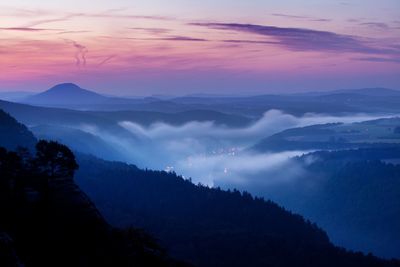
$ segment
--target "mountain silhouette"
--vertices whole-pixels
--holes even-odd
[[[107,97],[101,95],[96,93],[89,90],[83,89],[77,85],[72,83],[63,83],[55,86],[46,91],[32,96],[27,98],[23,102],[31,104],[42,105],[47,105],[51,106],[58,105],[56,106],[65,105],[75,105],[94,104],[98,104],[103,102],[107,100]]]

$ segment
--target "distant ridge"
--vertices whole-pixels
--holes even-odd
[[[400,90],[386,88],[377,87],[373,88],[369,88],[349,89],[344,89],[325,91],[316,91],[312,92],[296,93],[291,95],[300,96],[316,96],[337,95],[342,95],[346,94],[347,95],[352,94],[368,96],[400,96]]]
[[[400,90],[391,89],[385,88],[364,88],[360,89],[353,89],[337,90],[329,92],[326,93],[328,94],[360,94],[370,96],[400,96]]]
[[[12,101],[19,101],[27,98],[28,97],[32,96],[36,93],[33,92],[21,91],[3,91],[5,92],[0,92],[0,98],[1,100]]]
[[[354,112],[361,113],[387,112],[396,114],[399,112],[400,90],[381,88],[370,88],[312,92],[292,94],[269,94],[249,96],[234,95],[225,97],[221,95],[213,96],[202,95],[194,96],[184,96],[167,99],[153,97],[135,98],[127,98],[103,95],[84,89],[72,83],[62,83],[42,93],[29,97],[17,102],[36,106],[65,108],[77,110],[108,111],[146,111],[170,113],[198,110],[211,110],[229,114],[236,114],[249,116],[253,118],[262,116],[266,110],[277,109],[295,115],[302,115],[309,112],[316,113],[333,114]]]
[[[46,91],[32,96],[25,99],[23,102],[33,104],[52,106],[57,105],[57,106],[64,105],[73,105],[94,104],[98,104],[106,101],[107,97],[101,95],[89,90],[83,89],[77,85],[73,83],[63,83],[55,86]]]

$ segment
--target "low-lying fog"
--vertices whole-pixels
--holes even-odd
[[[121,121],[119,125],[128,130],[136,138],[128,139],[118,138],[105,133],[93,125],[83,125],[80,129],[102,138],[120,151],[128,161],[142,168],[146,168],[170,171],[174,171],[178,174],[191,179],[195,183],[200,183],[211,186],[236,187],[241,188],[252,187],[256,184],[286,183],[301,176],[303,170],[289,158],[305,153],[307,151],[294,151],[278,153],[258,153],[248,149],[262,139],[285,129],[310,125],[338,122],[348,123],[375,119],[379,117],[359,114],[351,116],[339,117],[314,114],[308,114],[302,117],[297,117],[274,110],[265,113],[263,117],[249,127],[234,129],[216,125],[211,122],[190,122],[180,126],[174,126],[163,123],[158,123],[145,127],[130,121]]]

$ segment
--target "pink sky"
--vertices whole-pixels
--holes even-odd
[[[316,1],[284,0],[278,4],[267,1],[238,1],[233,4],[227,0],[213,1],[162,1],[129,1],[123,0],[90,2],[86,1],[24,1],[6,1],[0,3],[0,91],[20,90],[29,91],[42,91],[57,83],[74,82],[99,92],[127,95],[211,93],[238,93],[283,92],[368,87],[386,87],[400,89],[400,17],[396,11],[400,10],[400,3],[396,1],[351,1],[341,2],[324,0]]]

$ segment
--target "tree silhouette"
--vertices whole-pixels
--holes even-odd
[[[38,169],[40,173],[46,176],[51,179],[60,178],[72,178],[74,174],[75,170],[77,170],[79,166],[76,162],[75,157],[71,150],[66,146],[54,141],[48,141],[42,140],[37,143],[36,148],[36,155],[35,162]]]

